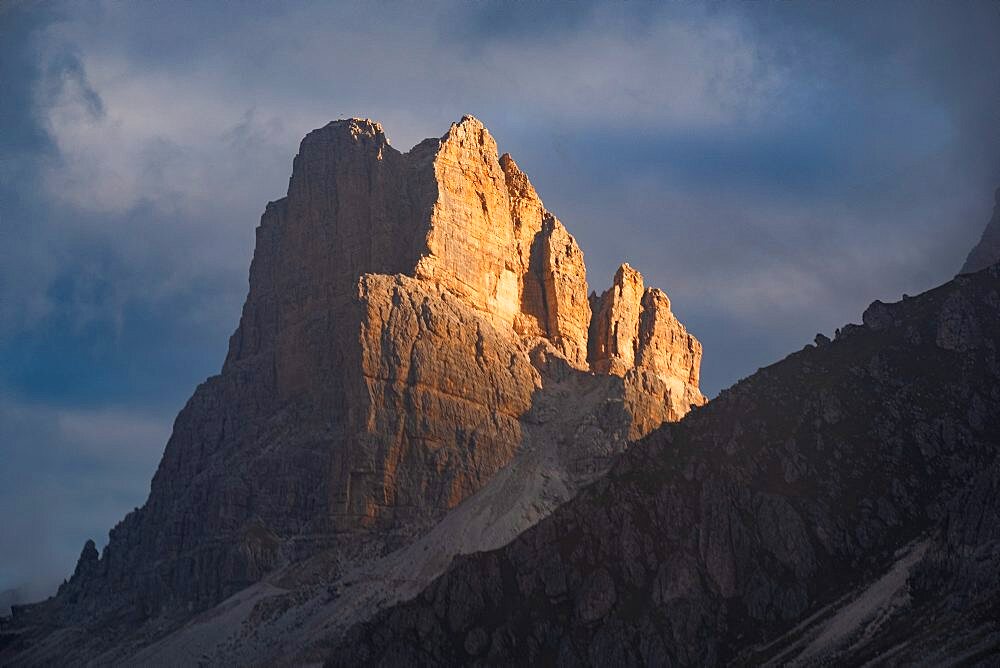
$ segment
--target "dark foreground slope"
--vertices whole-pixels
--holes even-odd
[[[996,266],[895,304],[874,303],[864,314],[864,326],[846,326],[831,343],[824,339],[743,381],[678,424],[664,426],[630,449],[613,472],[503,549],[461,558],[420,596],[354,628],[329,660],[332,665],[386,665],[536,662],[564,665],[820,664],[833,660],[854,664],[877,658],[890,663],[994,663],[1000,647],[1000,467],[1000,268]]]

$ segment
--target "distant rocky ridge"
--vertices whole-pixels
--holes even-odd
[[[466,116],[439,139],[426,139],[404,154],[390,146],[380,125],[365,119],[339,120],[309,134],[300,145],[286,197],[268,204],[258,229],[248,297],[222,370],[199,387],[177,418],[146,504],[118,523],[101,555],[89,541],[73,575],[52,600],[31,606],[16,606],[0,643],[3,663],[44,664],[72,654],[80,662],[126,661],[204,611],[245,591],[264,597],[248,607],[241,628],[264,629],[277,604],[286,616],[326,602],[327,590],[374,563],[383,564],[365,576],[369,585],[385,575],[385,559],[425,535],[474,495],[483,513],[472,535],[449,530],[455,544],[443,544],[411,587],[415,594],[459,552],[497,547],[572,496],[577,488],[602,473],[628,442],[706,402],[697,386],[702,347],[674,317],[666,294],[644,287],[641,276],[625,264],[604,296],[590,298],[582,252],[508,154],[498,157],[496,143],[479,121]],[[526,477],[501,494],[497,474],[513,466]],[[361,602],[349,619],[362,619],[376,608]],[[143,663],[177,663],[169,651]],[[372,584],[371,602],[393,602]],[[276,643],[288,635],[283,627],[271,625]],[[587,445],[566,450],[567,438]],[[221,608],[199,618],[220,619]]]
[[[1000,651],[1000,265],[994,265],[897,304],[872,303],[860,325],[850,325],[742,381],[678,423],[664,425],[626,451],[612,471],[502,549],[458,558],[425,592],[355,627],[329,654],[328,666],[475,665],[641,666],[778,665],[806,666],[855,665],[996,666]]]
[[[995,192],[995,207],[991,218],[987,225],[979,242],[969,254],[962,268],[959,273],[972,273],[986,268],[1000,261],[1000,187]]]
[[[9,615],[13,605],[20,604],[22,601],[23,597],[20,590],[15,588],[0,591],[0,617]]]

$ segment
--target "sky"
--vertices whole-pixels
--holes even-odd
[[[1000,2],[829,2],[701,4],[479,2],[401,3],[147,2],[42,3],[8,0],[0,4],[0,513],[0,590],[20,587],[28,598],[44,596],[71,571],[86,538],[105,544],[109,528],[143,501],[176,414],[198,383],[219,370],[246,291],[254,229],[267,201],[283,196],[299,141],[310,130],[342,117],[374,117],[400,151],[444,131],[466,113],[480,118],[583,247],[592,289],[604,290],[624,260],[671,296],[674,311],[703,344],[702,388],[709,396],[847,322],[857,322],[868,303],[924,291],[953,277],[989,219],[1000,167]]]

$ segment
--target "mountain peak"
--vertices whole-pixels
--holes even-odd
[[[466,126],[464,127],[480,130],[486,130],[485,125],[476,117],[470,114],[464,114],[458,122],[452,124],[452,126]]]
[[[177,418],[146,503],[113,529],[102,557],[88,541],[75,574],[54,600],[16,613],[20,619],[182,619],[276,573],[307,561],[317,569],[307,583],[335,581],[351,569],[407,546],[514,464],[528,477],[502,489],[503,505],[479,498],[478,529],[436,546],[438,561],[414,577],[421,583],[444,567],[458,551],[483,549],[536,521],[604,470],[629,441],[705,402],[697,386],[702,347],[670,314],[668,300],[644,293],[640,274],[624,265],[605,307],[592,311],[583,252],[565,226],[545,208],[528,178],[509,155],[499,156],[495,141],[480,120],[466,115],[440,138],[422,141],[405,154],[391,147],[379,122],[356,118],[337,120],[305,136],[296,155],[286,197],[267,204],[258,229],[247,298],[221,373],[200,385]],[[595,330],[612,352],[594,363],[588,354]],[[564,448],[565,434],[585,434],[585,444]],[[92,649],[99,639],[82,638],[78,642]],[[530,458],[545,455],[545,467]]]
[[[373,136],[384,133],[382,125],[377,121],[367,118],[349,117],[351,118],[339,119],[332,121],[326,125],[324,129],[329,129],[337,131],[345,131],[355,136],[363,134]]]

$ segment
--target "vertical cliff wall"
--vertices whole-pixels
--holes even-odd
[[[22,619],[72,620],[87,615],[139,620],[161,614],[183,616],[212,605],[277,568],[332,549],[332,576],[354,564],[403,546],[484,485],[517,454],[536,395],[548,381],[529,354],[540,347],[563,360],[585,387],[591,373],[620,376],[623,401],[632,418],[628,436],[636,437],[704,402],[697,386],[701,348],[673,316],[664,293],[645,289],[638,273],[623,265],[612,290],[590,304],[583,253],[565,227],[544,207],[531,183],[508,155],[498,156],[496,143],[479,121],[466,116],[441,138],[425,140],[404,154],[391,147],[379,123],[355,119],[334,122],[306,136],[296,157],[286,197],[268,204],[258,229],[248,297],[221,373],[201,384],[178,417],[146,502],[112,530],[110,542],[98,559],[88,548],[85,562],[54,602],[20,612]],[[620,451],[625,439],[609,433]]]

